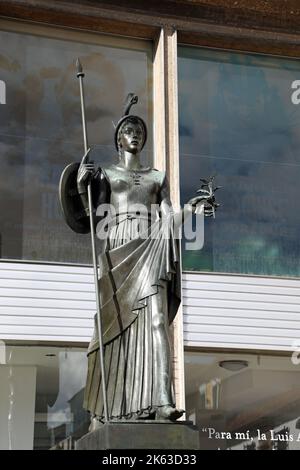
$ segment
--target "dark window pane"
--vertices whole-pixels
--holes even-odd
[[[85,70],[85,92],[87,113],[89,144],[92,148],[91,159],[104,166],[119,160],[113,145],[114,124],[121,117],[123,102],[128,92],[136,92],[139,96],[139,102],[134,111],[143,117],[148,124],[150,137],[144,155],[144,163],[152,161],[152,76],[151,43],[99,35],[64,31],[23,25],[16,27],[14,23],[0,22],[0,78],[6,86],[6,104],[0,104],[0,151],[1,155],[0,194],[0,226],[1,248],[0,256],[4,258],[83,263],[91,262],[89,236],[76,235],[64,223],[58,203],[58,184],[62,169],[71,161],[80,161],[83,154],[79,85],[76,77],[75,60],[79,56]]]
[[[217,174],[217,184],[224,187],[218,194],[219,201],[222,205],[215,220],[205,219],[205,243],[202,251],[183,251],[183,269],[194,270],[288,276],[300,276],[300,212],[298,208],[300,169],[300,107],[292,103],[292,82],[300,78],[300,62],[295,60],[184,47],[179,47],[179,92],[181,193],[182,203],[187,201],[200,186],[199,178]]]

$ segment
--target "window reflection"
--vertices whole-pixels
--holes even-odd
[[[0,397],[0,449],[6,450],[33,449],[48,449],[69,442],[69,448],[74,446],[74,441],[87,432],[89,424],[89,415],[83,408],[83,395],[86,377],[87,361],[85,349],[38,346],[5,346],[5,360],[0,363],[0,380],[1,384]]]
[[[300,450],[300,429],[299,419],[300,389],[300,373],[299,366],[294,365],[290,356],[269,356],[250,354],[233,354],[190,352],[185,352],[186,400],[187,418],[193,421],[200,431],[200,449],[260,450]],[[229,364],[237,361],[244,364],[238,371],[219,366],[225,361]]]
[[[292,83],[300,74],[300,61],[261,56],[179,47],[179,96],[180,144],[181,198],[184,203],[200,185],[199,177],[217,174],[217,184],[223,187],[217,196],[222,206],[215,220],[206,220],[204,249],[200,252],[184,252],[183,261],[185,269],[209,271],[288,276],[300,276],[300,247],[299,243],[300,213],[298,209],[300,168],[300,135],[298,130],[300,122],[300,108],[291,103]]]
[[[140,96],[137,112],[148,122],[150,138],[144,153],[145,163],[151,159],[152,109],[151,86],[152,75],[151,54],[151,44],[144,41],[117,39],[110,37],[29,26],[1,21],[0,26],[0,78],[6,86],[6,104],[1,104],[0,123],[1,182],[0,212],[0,254],[2,258],[84,263],[91,263],[89,243],[86,238],[71,232],[63,221],[58,201],[58,183],[63,168],[70,162],[81,160],[83,151],[79,89],[74,60],[79,57],[85,69],[85,89],[89,142],[92,149],[91,157],[96,163],[105,166],[118,160],[113,144],[113,122],[117,122],[121,115],[123,102],[128,92],[134,91]]]

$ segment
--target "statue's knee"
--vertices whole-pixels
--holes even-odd
[[[165,317],[163,312],[158,312],[153,316],[153,320],[152,325],[154,330],[160,330],[164,328],[165,326]]]

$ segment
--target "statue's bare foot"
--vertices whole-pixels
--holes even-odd
[[[89,432],[95,431],[96,430],[100,428],[103,424],[96,416],[92,418],[91,419],[89,428]]]
[[[176,409],[176,408],[169,405],[164,405],[166,406],[158,407],[158,408],[156,412],[156,419],[159,420],[164,420],[175,421],[181,417],[184,413],[185,411],[181,409]]]

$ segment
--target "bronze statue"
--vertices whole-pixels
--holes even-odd
[[[90,429],[95,429],[105,417],[105,399],[109,419],[149,419],[176,420],[185,412],[175,407],[172,379],[169,327],[175,316],[180,302],[180,264],[178,242],[175,233],[184,218],[191,214],[197,206],[205,203],[205,215],[212,216],[217,206],[211,188],[200,190],[200,194],[191,200],[180,213],[174,214],[169,195],[168,183],[165,173],[149,167],[143,167],[140,162],[140,154],[147,139],[147,126],[140,117],[130,114],[130,107],[137,102],[137,97],[131,93],[127,99],[123,116],[115,127],[115,144],[119,157],[118,162],[106,168],[95,167],[88,160],[88,150],[80,165],[70,165],[64,172],[60,184],[61,201],[67,223],[74,231],[87,234],[90,230],[87,188],[90,183],[96,232],[106,233],[106,238],[101,243],[98,253],[101,324],[103,335],[103,357],[106,397],[101,392],[101,355],[99,349],[98,323],[96,316],[94,334],[88,349],[88,370],[84,401],[84,407],[91,413],[92,423]],[[112,213],[108,218],[98,211],[105,204],[110,204]]]

